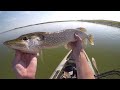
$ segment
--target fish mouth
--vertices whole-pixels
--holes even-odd
[[[4,42],[3,44],[7,46],[11,46],[11,43],[8,41]]]
[[[2,44],[9,46],[14,45],[15,44],[15,40],[9,40],[11,41],[6,41]]]
[[[25,43],[20,40],[14,39],[16,40],[5,41],[3,44],[9,47],[13,46],[17,46],[21,47],[25,46]]]

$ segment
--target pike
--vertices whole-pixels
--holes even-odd
[[[40,50],[49,48],[53,48],[58,47],[64,45],[66,45],[69,49],[68,45],[69,47],[68,43],[70,42],[74,42],[75,40],[74,35],[75,33],[80,36],[84,44],[84,42],[87,38],[91,45],[94,45],[94,40],[93,35],[89,34],[90,35],[86,34],[86,30],[87,31],[85,28],[81,27],[79,28],[73,29],[69,29],[63,30],[59,32],[54,32],[50,33],[46,32],[36,32],[25,34],[15,39],[4,42],[4,46],[5,45],[13,49],[16,49],[26,53],[39,53],[40,51]]]

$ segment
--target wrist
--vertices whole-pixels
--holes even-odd
[[[35,79],[35,75],[30,76],[32,75],[17,75],[17,79]]]
[[[80,50],[76,52],[74,51],[73,53],[75,58],[79,58],[80,54],[84,52],[84,49],[80,49]]]
[[[23,77],[23,79],[35,79],[35,77],[33,76],[28,77],[30,76],[25,76],[27,77]]]

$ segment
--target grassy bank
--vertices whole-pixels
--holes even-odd
[[[114,27],[120,28],[120,22],[116,21],[108,20],[79,20],[82,22],[87,22],[99,24],[106,25]]]

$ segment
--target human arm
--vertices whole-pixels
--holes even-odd
[[[16,50],[15,55],[15,57],[13,61],[13,69],[15,73],[17,78],[20,79],[35,79],[36,72],[37,68],[37,56],[36,58],[37,55],[36,54],[32,54],[24,53],[20,51]]]
[[[82,46],[82,40],[79,36],[75,34],[75,37],[76,41],[71,43],[70,44],[72,48],[72,54],[75,60],[77,72],[77,78],[80,79],[95,79],[94,75],[95,75],[94,71],[92,70],[89,64],[89,63],[86,58],[83,47]]]

